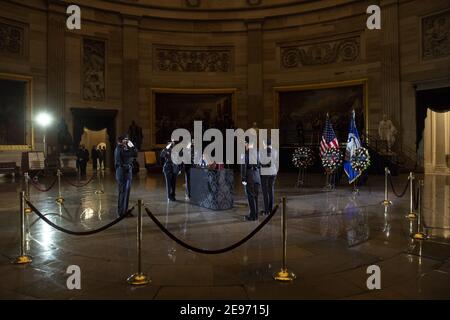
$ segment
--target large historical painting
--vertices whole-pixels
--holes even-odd
[[[155,120],[154,124],[155,128],[155,140],[156,144],[165,144],[171,137],[172,132],[178,128],[183,128],[189,130],[193,135],[193,127],[194,121],[203,121],[203,130],[210,128],[216,128],[222,130],[228,128],[232,128],[234,125],[232,119],[232,94],[189,94],[167,93],[155,93]]]
[[[105,100],[106,91],[105,84],[106,62],[106,42],[100,40],[84,38],[83,41],[83,57],[82,80],[82,91],[83,99],[89,101],[101,101]]]
[[[357,127],[361,135],[365,129],[365,113],[364,84],[340,87],[279,92],[279,115],[280,143],[282,146],[304,144],[315,144],[319,143],[323,130],[327,113],[329,114],[333,127],[340,142],[346,142],[348,133],[350,119],[352,110],[355,110]]]
[[[21,81],[0,79],[0,146],[2,147],[25,145],[27,144],[26,133],[27,94],[27,89],[28,85],[27,81]]]

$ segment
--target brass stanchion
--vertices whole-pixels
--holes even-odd
[[[286,197],[282,197],[282,215],[281,220],[282,228],[283,250],[282,263],[282,267],[280,271],[276,272],[273,276],[274,280],[285,282],[292,281],[296,279],[296,275],[292,271],[288,270],[286,261],[287,251],[287,224],[286,201]]]
[[[62,174],[59,168],[57,171],[58,188],[58,196],[55,201],[60,204],[62,204],[64,202],[64,198],[62,197],[61,190],[61,176]]]
[[[414,220],[417,218],[417,214],[414,211],[414,191],[415,193],[414,186],[414,182],[415,178],[413,172],[410,172],[410,174],[408,178],[410,181],[410,210],[406,217],[406,218],[410,220]]]
[[[20,207],[20,242],[21,240],[20,247],[20,252],[19,256],[15,258],[16,259],[12,262],[15,264],[27,264],[32,262],[32,257],[26,254],[26,250],[25,227],[25,192],[21,191],[19,195]]]
[[[385,206],[389,206],[392,205],[392,200],[391,202],[388,198],[388,177],[390,174],[389,168],[387,167],[385,167],[385,184],[384,182],[385,187],[384,196],[384,200],[380,203]]]
[[[423,228],[421,227],[422,219],[422,197],[423,185],[423,180],[419,180],[419,184],[418,207],[418,215],[417,228],[417,232],[412,237],[416,240],[425,240],[427,239],[427,235],[423,232]]]
[[[127,282],[132,285],[145,285],[151,282],[150,278],[142,272],[141,267],[141,256],[142,234],[142,208],[143,204],[142,200],[138,200],[138,208],[137,231],[137,252],[138,268],[138,272],[128,277]]]
[[[30,193],[29,176],[28,172],[26,172],[24,173],[25,189],[27,199],[30,199]],[[29,205],[25,205],[25,213],[29,214],[32,213],[31,207],[30,209],[28,206]]]

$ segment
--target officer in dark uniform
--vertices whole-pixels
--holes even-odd
[[[183,163],[183,167],[185,175],[185,196],[186,200],[189,200],[191,197],[191,191],[190,172],[191,168],[194,163],[194,156],[193,139],[192,142],[186,147],[191,149],[191,156],[190,158],[191,162],[189,163]]]
[[[265,141],[263,141],[265,151],[267,155],[271,160],[268,164],[261,164],[261,184],[264,203],[264,211],[260,211],[265,215],[268,215],[272,212],[274,204],[274,188],[278,170],[276,163],[278,162],[278,154],[277,150],[273,149],[271,143],[271,139],[269,138]],[[263,158],[260,154],[259,159]]]
[[[132,162],[134,158],[138,156],[138,153],[132,142],[128,138],[128,136],[120,136],[117,141],[117,145],[114,152],[114,156],[116,173],[116,178],[118,185],[119,196],[118,197],[118,212],[119,216],[123,216],[128,210],[128,206],[131,187],[132,175]]]
[[[164,161],[163,172],[165,177],[166,183],[167,197],[168,201],[176,201],[175,195],[176,187],[176,179],[179,172],[179,166],[173,162],[171,157],[173,146],[175,145],[174,141],[170,141],[167,145],[162,151],[160,157]]]
[[[242,183],[244,186],[250,210],[249,214],[244,217],[246,221],[254,221],[258,219],[258,196],[259,188],[261,184],[260,175],[260,171],[258,161],[258,154],[256,150],[253,150],[254,146],[249,143],[249,138],[245,136],[245,153],[241,157],[243,163],[241,165],[241,175]]]
[[[80,145],[80,146],[76,153],[77,161],[77,167],[79,171],[81,177],[85,177],[86,175],[86,171],[87,163],[89,160],[89,152],[85,147],[84,145]]]

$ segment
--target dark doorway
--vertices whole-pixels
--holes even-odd
[[[118,111],[116,110],[107,109],[103,110],[90,108],[71,108],[73,119],[73,128],[74,146],[78,147],[84,132],[84,128],[95,131],[99,131],[106,128],[109,139],[109,143],[111,147],[108,151],[108,156],[112,162],[114,147],[116,144],[116,118]]]
[[[0,79],[0,111],[2,116],[0,119],[0,145],[27,145],[26,136],[26,127],[27,95],[27,81],[21,81]]]

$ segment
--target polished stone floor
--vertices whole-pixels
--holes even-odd
[[[137,271],[136,254],[136,218],[129,218],[103,232],[88,236],[73,236],[57,231],[32,214],[27,217],[27,250],[34,260],[30,265],[19,266],[9,263],[19,251],[19,226],[18,193],[21,187],[20,180],[0,176],[0,298],[5,299],[432,299],[450,299],[450,176],[426,176],[423,200],[423,217],[430,239],[422,242],[410,240],[410,232],[416,232],[416,224],[408,222],[404,216],[410,210],[408,197],[396,198],[390,193],[394,204],[386,210],[379,204],[383,197],[383,176],[370,176],[366,185],[361,187],[357,195],[349,185],[341,184],[335,191],[323,191],[324,175],[311,174],[302,188],[295,188],[296,174],[279,174],[276,190],[277,197],[287,196],[288,224],[287,264],[298,276],[293,283],[286,284],[273,281],[271,275],[281,267],[281,245],[280,212],[253,238],[243,245],[229,252],[217,255],[198,254],[179,246],[160,231],[147,216],[143,217],[142,269],[152,278],[152,283],[144,287],[132,287],[127,284],[126,278]],[[141,173],[133,182],[131,201],[133,205],[141,198],[163,224],[179,238],[196,247],[207,249],[218,249],[237,242],[257,226],[259,222],[244,222],[243,217],[248,211],[241,186],[236,183],[235,206],[230,210],[214,212],[190,204],[184,200],[183,179],[178,179],[177,202],[166,202],[162,175]],[[56,224],[75,231],[91,230],[102,226],[116,218],[115,207],[117,198],[113,174],[106,173],[85,187],[77,189],[63,182],[62,191],[65,201],[63,206],[56,205],[57,187],[44,194],[31,188],[31,200],[37,208]],[[369,290],[366,286],[368,265],[379,265],[381,272],[381,290]],[[81,290],[68,290],[66,269],[71,265],[78,265],[81,270]],[[406,181],[406,176],[393,177],[397,189],[401,190]],[[48,177],[40,180],[44,185],[53,179]],[[96,194],[95,190],[104,190],[105,194]]]

